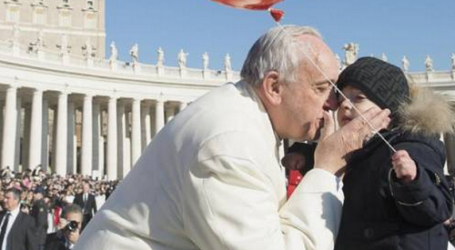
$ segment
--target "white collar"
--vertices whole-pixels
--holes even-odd
[[[10,211],[9,211],[12,217],[17,217],[20,212],[20,203],[16,208]]]
[[[266,116],[274,135],[276,143],[276,147],[280,147],[282,143],[281,139],[278,135],[273,127],[273,124],[262,102],[262,101],[252,86],[246,82],[242,80],[234,84],[236,85],[242,90],[247,92],[253,101],[254,101],[258,104],[259,108]]]

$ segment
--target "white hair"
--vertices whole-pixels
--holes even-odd
[[[296,82],[296,70],[300,63],[306,59],[305,54],[308,54],[308,46],[301,43],[301,41],[294,38],[304,35],[311,35],[322,38],[319,32],[314,28],[306,26],[285,25],[287,26],[276,27],[271,29],[257,40],[250,50],[242,68],[241,73],[241,79],[253,86],[257,86],[268,72],[273,71],[277,71],[280,79],[286,82]]]

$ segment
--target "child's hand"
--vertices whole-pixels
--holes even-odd
[[[416,178],[417,172],[417,168],[415,163],[411,158],[407,152],[407,151],[403,150],[399,150],[393,155],[392,156],[392,165],[398,179],[405,183],[408,183],[412,181]]]

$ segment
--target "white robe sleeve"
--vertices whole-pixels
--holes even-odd
[[[183,201],[183,224],[193,242],[202,250],[257,250],[315,250],[332,250],[341,214],[341,201],[339,197],[339,186],[335,176],[323,170],[313,170],[308,173],[297,188],[289,201],[280,207],[280,199],[274,189],[276,188],[261,166],[256,165],[250,158],[220,154],[195,163],[184,184],[182,197]],[[250,152],[243,152],[238,155],[247,156]]]

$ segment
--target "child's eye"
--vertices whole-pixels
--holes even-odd
[[[356,96],[356,99],[360,101],[368,98],[364,95],[362,94],[360,94]]]

